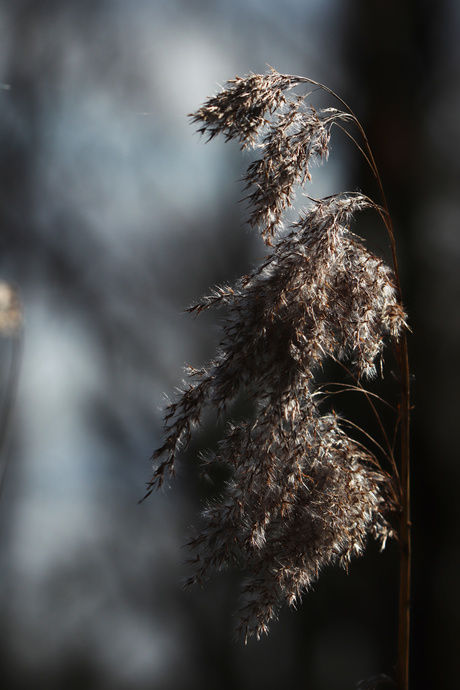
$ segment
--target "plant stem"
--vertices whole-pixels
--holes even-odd
[[[399,535],[400,545],[400,561],[398,653],[396,686],[398,690],[409,690],[410,616],[411,541],[410,498],[410,374],[406,333],[404,333],[398,345],[397,354],[400,378],[400,425],[401,441],[400,474],[399,480],[401,500],[401,511]],[[359,125],[371,166],[377,181],[382,199],[386,225],[390,241],[396,285],[398,289],[401,303],[402,303],[401,285],[396,253],[396,244],[392,222],[379,173],[365,133]]]
[[[399,603],[399,626],[397,680],[397,690],[409,690],[409,651],[410,629],[410,585],[411,563],[411,533],[410,510],[410,491],[409,436],[410,424],[409,420],[410,408],[410,382],[407,347],[407,340],[405,336],[400,344],[399,356],[400,360],[401,386],[401,473],[400,477],[402,509],[400,523],[400,580]]]
[[[410,421],[410,374],[406,334],[404,333],[397,347],[397,355],[400,378],[400,421],[401,449],[399,481],[401,508],[400,527],[399,531],[400,549],[399,617],[397,674],[396,683],[397,690],[409,690],[410,603],[411,545],[410,498],[410,447],[409,443]],[[383,213],[381,214],[389,236],[396,285],[402,302],[401,284],[396,253],[396,242],[392,222],[381,179],[366,133],[351,108],[333,91],[324,85],[311,79],[306,79],[297,78],[299,83],[309,83],[319,87],[337,99],[351,115],[363,139],[364,147],[357,146],[364,155],[375,177],[381,196]]]

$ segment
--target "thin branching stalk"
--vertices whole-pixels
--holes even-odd
[[[400,563],[399,631],[397,681],[398,690],[407,690],[409,686],[410,617],[410,589],[411,567],[411,532],[410,509],[410,445],[409,441],[410,425],[410,374],[406,339],[404,338],[398,351],[401,376],[401,468],[400,486],[401,492],[401,503],[402,507],[401,514],[399,536],[401,556]]]
[[[399,636],[398,645],[397,686],[398,690],[406,690],[409,686],[410,613],[411,542],[410,501],[410,372],[406,332],[403,331],[395,347],[400,376],[400,429],[401,447],[399,481],[401,512],[399,532],[400,554]],[[361,147],[349,132],[340,123],[336,123],[352,140],[364,156],[377,182],[383,209],[382,217],[389,237],[395,281],[401,303],[403,302],[399,269],[398,265],[395,234],[381,178],[366,133],[352,110],[343,99],[325,85],[307,78],[297,77],[298,81],[314,85],[333,96],[351,116],[365,144]]]
[[[219,134],[261,154],[249,166],[245,176],[250,226],[257,228],[269,251],[267,258],[232,286],[221,286],[188,310],[196,314],[213,307],[225,310],[220,347],[215,359],[200,369],[188,369],[188,381],[165,412],[165,443],[153,454],[154,470],[146,495],[174,475],[177,453],[186,449],[207,405],[221,417],[228,414],[238,396],[245,395],[255,411],[250,419],[230,424],[218,447],[202,457],[203,475],[210,476],[217,465],[225,465],[230,476],[222,496],[209,503],[202,516],[202,525],[190,542],[194,569],[188,584],[201,583],[211,571],[233,565],[244,567],[248,574],[242,588],[238,630],[245,637],[264,634],[283,602],[294,606],[326,565],[338,562],[346,569],[352,556],[361,554],[370,535],[385,545],[388,538],[397,537],[401,546],[399,631],[398,690],[408,690],[410,550],[409,486],[409,371],[405,323],[394,231],[377,166],[365,133],[352,109],[328,87],[308,78],[271,73],[232,79],[218,95],[209,99],[191,118],[210,140]],[[294,223],[285,227],[286,211],[292,207],[295,195],[311,178],[311,163],[327,160],[332,127],[344,131],[364,157],[377,182],[381,205],[361,193],[339,193],[318,200],[304,194],[309,203]],[[391,437],[377,410],[379,396],[363,387],[362,381],[383,372],[383,349],[391,344],[399,370],[401,393],[394,426],[401,438],[399,463]],[[366,209],[373,209],[383,220],[391,246],[392,268],[369,250],[349,226],[355,214]],[[381,442],[355,422],[323,409],[327,399],[340,391],[362,392],[377,421]],[[318,374],[328,362],[338,363],[353,380],[353,384],[320,384]],[[305,101],[315,90],[324,90],[342,107],[316,110]],[[314,88],[304,96],[294,92],[305,84]],[[355,432],[364,439],[364,444],[347,434]]]
[[[411,540],[410,501],[410,373],[406,333],[403,331],[400,339],[395,346],[400,375],[400,432],[401,440],[400,473],[401,513],[399,533],[400,551],[400,579],[399,624],[397,679],[397,690],[406,690],[409,686],[410,613]],[[390,242],[395,280],[401,304],[402,302],[402,293],[396,248],[396,241],[391,217],[379,172],[367,137],[360,123],[346,104],[339,99],[352,115],[364,141],[365,156],[377,181],[384,211],[383,217]]]

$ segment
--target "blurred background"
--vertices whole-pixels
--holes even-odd
[[[381,673],[392,674],[396,655],[398,550],[393,544],[381,555],[374,546],[345,573],[333,568],[324,573],[297,611],[284,611],[266,639],[246,645],[232,640],[232,614],[238,595],[238,574],[216,575],[204,591],[182,591],[184,545],[202,499],[192,466],[200,438],[182,463],[179,479],[171,488],[138,505],[150,475],[150,453],[160,444],[164,398],[180,383],[184,364],[199,365],[212,355],[218,336],[214,314],[190,319],[181,311],[216,284],[235,280],[265,253],[260,240],[245,229],[240,179],[247,163],[236,147],[217,140],[205,146],[186,117],[231,77],[273,68],[323,81],[351,104],[369,135],[396,226],[406,304],[413,333],[409,343],[414,373],[413,462],[413,534],[414,538],[412,688],[452,688],[458,675],[459,621],[458,397],[460,382],[460,153],[460,5],[454,0],[178,0],[13,0],[0,4],[0,279],[18,288],[24,312],[22,359],[15,407],[1,461],[9,462],[0,502],[0,684],[2,688],[174,690],[307,688],[311,690],[349,690],[361,679]],[[313,194],[320,195],[356,188],[375,195],[375,188],[357,153],[335,142],[328,165],[318,169]],[[18,359],[18,341],[4,335],[0,340],[1,405],[9,404],[8,381]]]

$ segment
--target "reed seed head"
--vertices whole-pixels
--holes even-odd
[[[244,395],[253,408],[253,418],[229,425],[216,450],[203,457],[203,474],[209,475],[214,465],[225,465],[230,476],[222,496],[205,507],[200,528],[191,541],[193,571],[188,584],[200,583],[214,570],[237,564],[247,571],[239,613],[239,630],[245,636],[265,633],[282,603],[295,604],[325,566],[337,562],[346,568],[352,556],[361,554],[370,535],[383,545],[395,534],[391,523],[398,508],[398,493],[392,472],[384,470],[374,453],[345,432],[346,422],[332,411],[322,412],[317,374],[328,361],[338,361],[355,373],[356,389],[363,390],[359,380],[375,376],[387,342],[397,341],[407,324],[391,267],[370,251],[350,227],[355,214],[365,209],[383,210],[363,194],[339,194],[313,201],[287,230],[282,232],[285,210],[291,206],[297,189],[309,182],[311,161],[327,159],[332,124],[356,122],[352,113],[331,109],[317,111],[292,89],[309,81],[273,72],[231,80],[220,94],[210,99],[191,117],[211,139],[218,134],[261,151],[261,157],[251,163],[245,177],[250,208],[249,224],[257,227],[270,249],[266,258],[233,286],[220,286],[189,309],[196,314],[214,306],[224,311],[221,343],[214,359],[201,369],[189,369],[185,385],[165,413],[165,442],[154,454],[155,467],[148,493],[174,473],[175,456],[187,446],[206,406],[224,416],[238,395]]]

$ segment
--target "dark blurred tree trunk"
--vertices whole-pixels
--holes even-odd
[[[443,14],[443,1],[436,4],[406,0],[377,0],[373,2],[355,0],[351,14],[348,50],[353,82],[364,102],[364,114],[359,113],[374,150],[392,211],[405,229],[401,239],[408,241],[411,212],[420,190],[420,173],[423,162],[423,106],[436,65],[438,33],[438,24]]]
[[[447,8],[444,0],[436,4],[412,0],[356,0],[350,5],[347,52],[352,84],[357,92],[347,97],[348,102],[360,104],[357,113],[367,133],[381,176],[396,229],[398,248],[401,254],[403,294],[415,335],[409,343],[412,367],[416,380],[412,393],[417,407],[423,405],[423,394],[417,392],[424,377],[423,363],[427,334],[424,330],[424,315],[417,313],[417,303],[414,293],[418,269],[413,245],[417,240],[416,223],[419,204],[427,192],[426,104],[437,68],[441,37],[440,29]],[[437,663],[432,650],[434,594],[426,577],[426,551],[435,559],[437,553],[436,538],[428,515],[422,511],[421,487],[433,458],[429,425],[423,425],[422,418],[414,415],[412,429],[412,517],[414,538],[412,590],[411,654],[410,671],[411,687],[438,687],[435,669]],[[363,164],[358,184],[367,190],[369,182],[367,169]]]

